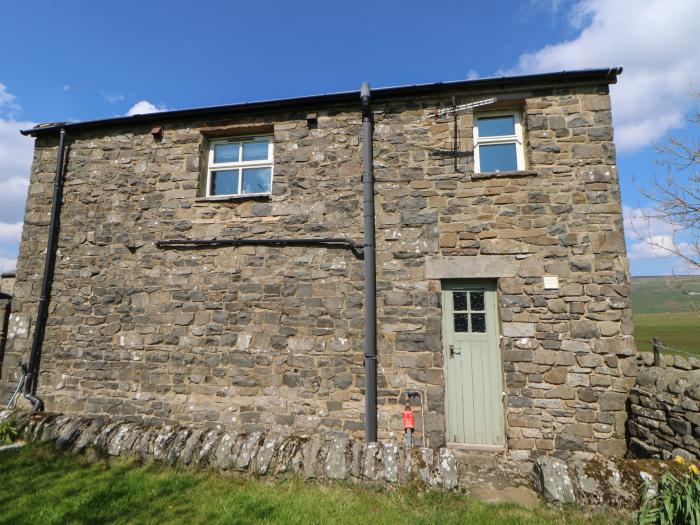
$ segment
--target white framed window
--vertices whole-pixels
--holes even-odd
[[[263,136],[239,137],[213,140],[209,141],[209,149],[206,186],[206,197],[243,196],[262,196],[271,194],[274,162],[273,157],[273,137],[268,135]]]
[[[475,172],[478,173],[525,170],[523,136],[520,111],[500,111],[493,112],[478,113],[474,115],[474,150]]]

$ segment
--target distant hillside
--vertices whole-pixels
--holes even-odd
[[[655,276],[651,277],[633,277],[631,284],[631,301],[634,314],[695,312],[700,311],[700,276]]]

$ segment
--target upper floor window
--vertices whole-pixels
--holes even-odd
[[[273,141],[271,136],[242,137],[210,141],[207,174],[206,197],[223,196],[244,196],[267,195],[271,194],[273,169]]]
[[[501,112],[491,112],[480,115],[475,115],[474,134],[474,149],[475,169],[477,173],[524,170],[523,136],[520,113],[516,111],[505,111]]]

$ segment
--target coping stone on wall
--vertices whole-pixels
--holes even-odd
[[[510,256],[490,255],[486,256],[426,256],[426,279],[467,278],[489,278],[512,277],[516,276],[516,266],[514,258]]]

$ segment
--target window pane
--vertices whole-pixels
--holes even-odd
[[[517,162],[516,145],[513,143],[509,144],[479,145],[479,172],[513,171],[517,170]]]
[[[454,332],[468,332],[468,314],[454,314]]]
[[[239,170],[223,170],[219,171],[211,171],[211,180],[210,195],[225,195],[238,194],[238,188]]]
[[[231,144],[216,144],[214,147],[214,163],[231,162],[239,162],[239,149],[240,145],[237,143],[233,143]]]
[[[471,314],[472,332],[475,333],[486,333],[486,327],[485,314],[481,313],[479,314]]]
[[[484,292],[471,292],[470,294],[471,310],[481,311],[484,310]]]
[[[243,156],[242,161],[268,160],[268,147],[269,141],[265,140],[266,141],[261,141],[243,142]]]
[[[242,193],[269,193],[271,188],[271,168],[267,167],[265,168],[249,168],[243,170],[243,182]]]
[[[514,118],[511,114],[506,116],[486,117],[478,118],[477,122],[478,126],[478,131],[479,137],[487,137],[509,135],[515,135]]]
[[[467,292],[453,292],[453,300],[454,310],[459,311],[468,310],[467,303]]]

